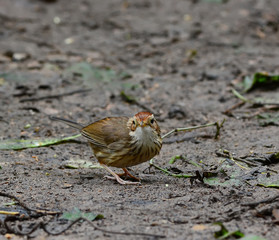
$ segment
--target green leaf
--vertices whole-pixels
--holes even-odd
[[[259,124],[262,126],[274,125],[278,126],[279,124],[279,113],[274,112],[272,113],[264,113],[260,114],[257,116],[259,120]]]
[[[87,168],[94,169],[99,168],[97,169],[104,168],[98,163],[99,164],[94,164],[90,161],[88,161],[80,159],[71,159],[67,161],[66,160],[64,166],[67,168],[74,169]]]
[[[236,238],[240,238],[245,236],[240,230],[232,231],[234,232],[229,232],[225,226],[221,222],[217,222],[215,223],[214,224],[214,225],[218,225],[222,228],[220,230],[214,233],[214,237],[218,239],[225,239],[231,236],[235,237]]]
[[[100,214],[88,213],[81,212],[78,208],[75,207],[72,211],[68,212],[64,212],[62,216],[60,217],[63,219],[69,220],[70,221],[74,221],[80,218],[85,218],[91,221],[98,219],[100,219],[104,218],[104,216]]]
[[[4,206],[12,206],[17,204],[18,203],[13,201],[11,202],[3,203]]]
[[[246,92],[252,88],[254,84],[254,82],[252,78],[248,76],[245,76],[243,83],[244,89],[245,93]]]
[[[115,87],[119,86],[121,85],[119,81],[118,80],[122,79],[126,79],[132,76],[128,73],[124,72],[119,72],[119,73],[112,69],[108,68],[99,68],[95,67],[89,63],[87,62],[80,62],[82,63],[78,63],[74,64],[68,68],[63,73],[64,77],[72,77],[72,75],[78,75],[84,82],[87,86],[94,88],[103,87],[105,83],[106,84],[106,88],[115,89]]]
[[[279,180],[274,180],[276,181],[269,181],[256,184],[259,186],[262,186],[268,188],[279,188]]]
[[[259,236],[253,235],[247,235],[239,239],[242,240],[268,240],[264,238]]]
[[[182,156],[180,155],[177,155],[173,156],[169,162],[169,164],[173,164],[177,161],[176,160],[182,159]]]
[[[24,129],[29,129],[31,126],[31,124],[26,124],[24,127]]]
[[[17,150],[29,148],[34,148],[47,146],[64,142],[69,141],[70,141],[81,136],[81,134],[77,134],[79,135],[68,136],[70,137],[59,138],[55,138],[35,139],[31,139],[23,140],[15,139],[11,139],[0,141],[0,150]]]
[[[220,230],[215,232],[214,235],[215,238],[219,238],[228,234],[228,231],[226,227],[220,222],[217,222],[212,225],[218,225],[222,228]]]
[[[29,75],[25,73],[19,72],[13,73],[15,72],[11,72],[7,73],[2,73],[0,74],[0,78],[2,78],[6,80],[7,82],[10,81],[18,82],[19,83],[24,82],[28,80],[30,76],[29,77],[30,73]]]
[[[114,77],[115,79],[116,75],[116,74],[114,70],[110,69],[101,69],[97,68],[86,62],[80,62],[82,63],[77,63],[71,66],[65,70],[64,75],[75,74],[75,75],[79,75],[85,82],[89,84],[91,82],[95,80],[98,80],[104,82],[111,82]]]
[[[142,87],[138,84],[133,83],[135,82],[125,82],[121,83],[122,90],[123,89],[125,90],[130,89],[136,89]]]
[[[130,95],[127,95],[123,89],[120,93],[120,95],[123,101],[127,102],[128,103],[133,104],[137,102],[137,100],[135,99],[136,98]]]
[[[240,186],[242,184],[240,180],[238,179],[230,178],[232,179],[226,180],[224,182],[224,180],[218,177],[212,177],[206,178],[207,177],[203,178],[203,182],[210,185],[227,186]]]
[[[245,77],[243,83],[245,93],[255,87],[261,86],[265,86],[271,84],[279,84],[279,75],[272,75],[265,72],[258,72],[257,74],[256,72],[252,78],[247,76]]]
[[[170,176],[180,178],[191,178],[195,177],[194,175],[182,174],[175,174],[166,169],[160,167],[153,163],[153,159],[152,158],[149,162],[150,166],[152,166]]]

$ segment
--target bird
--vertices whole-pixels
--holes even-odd
[[[132,175],[126,168],[137,165],[150,160],[155,156],[159,154],[162,147],[162,141],[160,128],[153,114],[149,112],[142,111],[137,113],[131,117],[122,116],[118,117],[107,117],[85,126],[70,120],[53,116],[49,116],[51,120],[56,120],[64,123],[79,130],[82,136],[87,139],[93,151],[94,155],[102,167],[108,171],[113,177],[107,177],[115,179],[119,183],[124,185],[135,184],[140,184],[140,179]],[[125,173],[117,174],[108,167],[122,168]],[[137,182],[125,180],[121,178],[123,176],[128,176],[138,181]]]

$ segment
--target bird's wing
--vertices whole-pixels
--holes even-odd
[[[97,147],[100,147],[113,149],[117,149],[122,148],[119,146],[123,146],[123,143],[130,140],[129,131],[128,126],[127,128],[128,117],[109,117],[111,118],[106,118],[93,123],[83,128],[81,132],[84,137],[88,139],[89,143],[90,142]]]

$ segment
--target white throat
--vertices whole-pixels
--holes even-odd
[[[156,137],[154,131],[150,126],[145,126],[147,127],[137,127],[135,131],[131,132],[130,133],[130,137],[131,135],[134,139],[136,141],[141,145],[146,146],[150,146],[154,145],[154,138]]]

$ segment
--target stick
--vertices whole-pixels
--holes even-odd
[[[218,151],[216,151],[216,155],[220,157],[228,158],[234,162],[235,164],[235,161],[243,162],[244,163],[248,165],[248,166],[255,167],[260,166],[257,164],[252,163],[240,158],[236,157],[232,157],[231,153],[229,151],[225,150],[223,150],[223,153],[222,153]]]
[[[28,211],[31,212],[36,212],[38,214],[51,215],[55,215],[61,213],[61,212],[46,210],[41,210],[33,209],[29,207],[24,203],[16,197],[10,194],[5,193],[1,192],[0,191],[0,196],[6,197],[14,200],[18,202],[18,204]]]
[[[50,232],[46,227],[49,222],[45,222],[41,221],[35,224],[35,225],[30,231],[26,232],[21,231],[16,225],[13,230],[13,228],[8,224],[8,222],[17,220],[21,220],[28,219],[24,217],[20,218],[19,216],[16,216],[20,214],[19,212],[14,212],[0,211],[0,215],[1,214],[9,215],[5,218],[4,223],[4,225],[8,231],[9,232],[14,233],[18,235],[24,236],[28,236],[41,227],[45,232],[51,235],[59,235],[63,233],[69,229],[74,225],[82,220],[88,223],[96,230],[111,234],[132,235],[136,235],[154,238],[154,239],[159,238],[165,238],[165,236],[163,235],[159,235],[146,233],[132,232],[121,232],[108,230],[100,228],[94,224],[89,220],[86,218],[81,217],[71,223],[63,230],[59,232]],[[30,211],[34,211],[41,214],[46,215],[61,214],[61,212],[53,212],[46,210],[34,210],[30,208],[16,197],[6,193],[0,192],[0,196],[7,197],[16,200],[19,204],[21,206],[27,210]]]
[[[146,233],[132,232],[125,232],[113,231],[100,228],[86,218],[82,217],[77,219],[69,224],[66,228],[58,232],[52,232],[47,229],[47,226],[49,222],[45,222],[41,221],[35,224],[33,228],[27,232],[20,230],[16,225],[13,229],[8,222],[12,221],[19,220],[19,218],[14,216],[10,216],[12,217],[7,217],[4,221],[4,225],[8,231],[8,232],[23,236],[29,236],[38,229],[40,228],[44,230],[47,234],[54,236],[56,236],[60,235],[64,233],[71,228],[76,224],[82,222],[80,221],[86,222],[92,227],[96,230],[102,231],[102,232],[115,235],[136,235],[154,238],[154,239],[159,238],[165,238],[165,236],[163,235],[159,235]],[[20,219],[23,220],[23,218]]]
[[[219,133],[220,129],[225,121],[225,118],[220,125],[218,122],[210,123],[204,125],[200,125],[191,127],[183,128],[177,128],[170,131],[164,135],[163,134],[162,138],[166,138],[167,137],[173,133],[179,132],[182,131],[191,131],[197,129],[213,126],[216,126],[217,129],[216,134],[218,133],[219,136]]]
[[[197,129],[213,126],[216,126],[216,130],[215,139],[217,139],[218,138],[220,134],[220,130],[223,126],[224,123],[226,119],[223,119],[223,120],[220,125],[219,122],[216,122],[203,125],[196,126],[185,128],[178,128],[174,129],[162,136],[162,139],[167,137],[171,135],[173,133],[183,131],[191,131]],[[184,174],[175,174],[171,172],[166,169],[162,168],[158,166],[153,163],[153,159],[152,158],[149,162],[150,166],[152,166],[170,176],[180,178],[192,178],[196,176]]]
[[[268,203],[273,201],[278,198],[279,198],[279,194],[276,195],[262,200],[261,200],[248,203],[244,203],[240,204],[243,206],[247,206],[254,207],[260,204],[264,203]]]
[[[7,215],[14,215],[12,216],[16,215],[20,215],[20,213],[19,212],[15,212],[3,211],[0,210],[0,214]]]
[[[279,103],[277,102],[278,103],[274,102],[262,102],[251,99],[248,99],[246,98],[237,91],[238,90],[232,89],[232,93],[238,98],[244,102],[250,103],[252,104],[256,104],[260,106],[268,105],[272,105],[279,106]]]
[[[240,94],[237,90],[233,89],[232,88],[232,93],[238,98],[244,102],[253,103],[253,101],[246,98]]]
[[[223,112],[225,114],[231,116],[232,114],[232,110],[236,109],[240,107],[246,103],[242,101],[241,101],[237,103]]]
[[[51,95],[39,97],[29,98],[21,99],[20,102],[34,101],[38,101],[48,99],[59,98],[65,96],[73,95],[74,94],[86,92],[91,91],[91,89],[82,89],[78,90],[75,90],[67,93],[63,93],[54,95]]]
[[[152,159],[149,161],[150,165],[151,166],[152,166],[168,175],[173,177],[182,178],[191,178],[196,176],[184,174],[176,174],[172,173],[166,169],[162,168],[158,166],[153,163],[153,159]]]
[[[130,104],[134,104],[149,112],[153,112],[154,114],[154,112],[155,111],[141,103],[135,98],[132,96],[127,95],[125,92],[126,91],[121,91],[120,94],[121,97],[123,101],[124,101]]]

